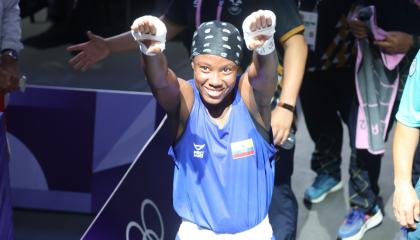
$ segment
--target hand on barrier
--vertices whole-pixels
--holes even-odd
[[[140,51],[144,54],[149,56],[153,56],[158,53],[163,52],[165,48],[166,36],[167,30],[165,25],[159,18],[152,16],[148,15],[136,19],[133,23],[131,27],[131,32],[134,39],[139,43]]]
[[[276,22],[276,18],[275,14],[271,11],[267,10],[259,10],[254,12],[245,19],[242,25],[244,35],[244,39],[247,47],[250,50],[256,50],[258,54],[263,55],[267,55],[275,50],[274,37]]]

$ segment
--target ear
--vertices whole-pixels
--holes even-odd
[[[191,66],[193,70],[194,68],[194,63],[195,62],[191,61]]]

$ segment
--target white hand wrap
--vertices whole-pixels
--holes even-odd
[[[160,47],[161,51],[162,52],[163,52],[165,48],[167,30],[165,25],[159,18],[152,16],[148,15],[139,18],[134,21],[133,25],[136,25],[136,22],[139,21],[146,19],[147,20],[155,26],[156,30],[156,34],[154,35],[141,33],[139,32],[131,31],[134,40],[138,42],[140,49],[140,51],[144,54],[149,56],[153,56],[157,54],[153,53],[148,53],[148,47],[141,41],[148,40],[152,40],[158,42],[153,45]]]
[[[272,11],[268,10],[261,10],[257,12],[254,12],[245,19],[242,25],[244,35],[244,39],[247,47],[250,50],[254,50],[250,48],[250,40],[251,40],[258,36],[263,35],[267,36],[268,38],[263,45],[255,49],[259,55],[267,55],[274,51],[275,49],[275,44],[273,36],[274,36],[276,23],[276,17],[274,13]],[[270,27],[268,27],[254,31],[250,31],[251,22],[255,20],[256,15],[261,11],[263,11],[266,16],[268,15],[271,18],[272,24]]]

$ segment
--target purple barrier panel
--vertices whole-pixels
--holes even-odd
[[[128,168],[155,130],[155,126],[159,124],[164,115],[157,107],[156,101],[150,93],[120,92],[101,91],[97,93],[94,138],[93,169],[92,190],[92,208],[93,212],[97,212],[104,203]]]
[[[172,159],[167,155],[168,149],[171,143],[170,132],[165,118],[159,127],[142,150],[137,158],[132,164],[114,191],[81,239],[87,240],[108,239],[155,239],[159,240],[170,239],[174,239],[180,223],[180,219],[173,209],[172,201],[173,163]]]
[[[24,93],[15,93],[11,95],[10,103],[7,110],[9,124],[8,128],[12,151],[11,171],[12,201],[13,205],[18,207],[85,212],[96,212],[103,204],[124,173],[153,132],[157,123],[162,119],[163,115],[157,108],[156,102],[150,93],[142,93],[118,91],[90,90],[69,88],[43,87],[29,86]]]
[[[10,194],[9,171],[9,161],[7,149],[7,144],[5,132],[4,119],[4,114],[0,111],[0,239],[5,240],[13,240],[14,238],[13,224],[12,215],[12,209],[10,201]]]

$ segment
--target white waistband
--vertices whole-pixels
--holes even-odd
[[[273,235],[273,231],[268,219],[267,215],[262,222],[252,228],[238,233],[232,234],[218,234],[208,229],[204,229],[193,223],[188,221],[183,220],[181,224],[177,235],[177,239],[182,240],[198,240],[196,239],[205,240],[257,240],[271,240]]]

